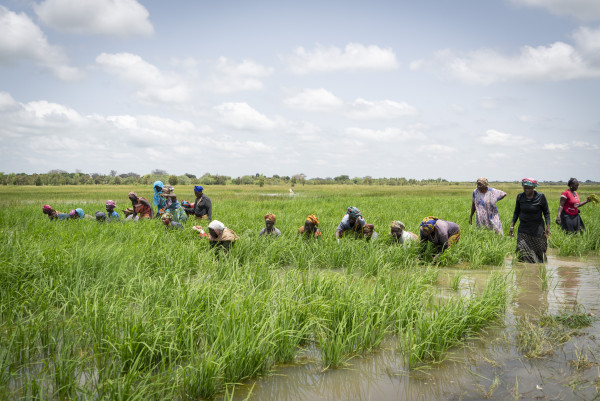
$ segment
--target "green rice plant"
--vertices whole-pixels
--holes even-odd
[[[552,271],[548,270],[545,264],[541,264],[537,265],[538,275],[539,280],[540,278],[542,291],[547,291],[550,284],[551,284],[552,278]]]
[[[449,286],[451,290],[457,291],[459,290],[461,281],[462,281],[463,275],[462,273],[458,272],[456,272],[453,276],[451,280],[449,276],[449,281],[450,285]]]
[[[543,327],[536,322],[532,320],[530,316],[527,315],[518,317],[517,322],[517,347],[522,354],[529,358],[538,358],[553,353],[553,345]]]

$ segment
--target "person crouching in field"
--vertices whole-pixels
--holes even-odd
[[[208,226],[209,232],[209,240],[211,248],[218,247],[222,247],[226,252],[232,246],[239,237],[235,233],[234,231],[228,228],[221,222],[217,220],[213,220]]]
[[[317,238],[321,236],[321,230],[318,228],[319,222],[318,218],[313,214],[307,216],[304,225],[300,227],[298,231],[298,235],[302,236],[305,238]]]
[[[148,201],[144,197],[139,197],[135,192],[131,192],[127,195],[132,204],[133,210],[133,214],[127,217],[127,220],[132,220],[136,221],[140,219],[150,219],[154,217],[154,213],[152,207]]]
[[[353,232],[359,236],[362,236],[363,232],[363,228],[366,223],[359,209],[355,207],[348,207],[345,214],[336,230],[335,235],[339,243],[339,239],[349,232]]]
[[[91,216],[84,213],[84,211],[80,208],[76,208],[78,209],[71,210],[69,213],[70,220],[71,219],[83,219],[85,218],[90,219],[94,219],[95,218]]]
[[[367,242],[371,240],[371,239],[375,239],[379,236],[377,232],[375,232],[373,224],[365,224],[363,227],[361,237],[365,238]]]
[[[108,220],[110,221],[115,220],[119,220],[119,214],[115,211],[116,205],[114,201],[112,200],[107,200],[106,205],[106,215]]]
[[[269,213],[264,216],[265,222],[265,228],[262,229],[259,234],[259,238],[265,236],[272,236],[279,237],[281,234],[280,230],[275,227],[276,217],[273,213]]]
[[[405,244],[412,241],[417,241],[418,237],[416,234],[405,230],[405,225],[400,221],[393,221],[391,225],[390,236],[391,234],[392,241],[401,244]]]
[[[69,214],[63,213],[58,212],[48,205],[44,205],[43,208],[43,213],[47,215],[51,221],[55,219],[64,220],[69,218]]]
[[[161,219],[162,222],[165,226],[167,230],[172,229],[177,229],[181,230],[183,229],[183,225],[175,221],[173,221],[173,216],[170,212],[166,212],[162,214]]]
[[[184,209],[179,202],[177,198],[176,194],[170,191],[163,196],[166,198],[166,205],[165,210],[164,208],[165,213],[170,213],[172,216],[172,220],[181,223],[185,223],[187,220],[187,215]]]
[[[430,241],[436,249],[436,254],[434,260],[438,257],[447,249],[458,242],[460,237],[460,227],[454,222],[442,220],[434,216],[429,216],[424,218],[420,224],[421,255],[425,250],[427,245]]]

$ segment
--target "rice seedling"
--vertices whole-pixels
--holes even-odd
[[[502,265],[515,246],[512,239],[468,226],[467,222],[471,188],[453,188],[432,198],[428,188],[414,187],[342,188],[297,188],[295,197],[266,197],[262,192],[276,192],[279,188],[216,187],[211,194],[215,216],[241,236],[229,253],[215,252],[190,229],[196,222],[189,220],[181,232],[166,232],[158,221],[99,223],[92,221],[50,221],[40,213],[40,204],[49,203],[63,211],[82,204],[88,213],[101,209],[109,197],[126,207],[126,189],[116,186],[82,188],[1,188],[0,206],[0,332],[0,390],[10,400],[24,395],[31,398],[190,399],[211,398],[232,384],[264,373],[277,364],[293,362],[303,346],[316,349],[322,369],[343,365],[351,357],[378,348],[386,336],[395,335],[410,367],[443,359],[448,351],[502,315],[508,294],[506,277],[492,273],[486,288],[465,297],[458,293],[447,299],[440,297],[436,287],[441,268],[458,263],[468,269]],[[420,244],[401,246],[391,243],[388,230],[392,220],[402,219],[409,231],[417,232],[421,217],[432,214],[456,222],[463,228],[461,240],[433,262],[431,253],[420,258]],[[347,206],[357,205],[369,223],[373,223],[380,237],[370,242],[344,237],[338,245],[333,236]],[[600,220],[600,213],[591,207],[583,217],[590,230],[580,237],[577,253],[600,249],[600,236],[592,232]],[[323,236],[313,242],[295,236],[307,214],[317,213]],[[275,213],[282,237],[257,239],[267,211]],[[507,201],[498,204],[505,227],[509,222],[514,205]],[[557,243],[566,244],[576,238],[556,233]],[[148,198],[151,188],[133,188]],[[452,286],[459,288],[460,275],[455,273]],[[191,188],[178,188],[181,200],[185,191],[193,192]]]

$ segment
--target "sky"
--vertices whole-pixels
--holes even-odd
[[[6,173],[45,173],[53,169],[107,174],[112,170],[145,174],[159,168],[171,174],[284,175],[372,177],[441,178],[456,181],[474,181],[479,177],[508,182],[530,176],[539,180],[600,180],[600,4],[598,0],[536,0],[306,1],[22,0],[0,0],[0,171]]]

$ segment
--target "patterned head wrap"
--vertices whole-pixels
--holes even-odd
[[[269,213],[265,215],[264,218],[266,220],[272,221],[274,224],[276,220],[276,216],[274,214],[270,213]]]
[[[116,205],[114,201],[112,200],[107,200],[106,205],[107,209],[109,207],[113,208],[117,206]]]
[[[346,212],[350,217],[357,218],[360,216],[362,216],[361,212],[358,208],[354,207],[348,207]]]
[[[311,214],[306,217],[306,220],[310,221],[312,223],[316,226],[320,225],[319,224],[319,221],[315,214]]]
[[[194,187],[194,191],[197,192],[201,192],[203,191],[203,187],[199,185],[198,185]]]
[[[402,230],[406,229],[405,228],[405,226],[403,222],[399,221],[393,221],[391,225],[391,228],[396,228]]]
[[[538,187],[539,185],[537,181],[531,178],[525,178],[523,179],[522,180],[522,186]]]
[[[160,181],[155,181],[153,185],[154,192],[153,197],[153,202],[156,206],[160,205],[162,201],[161,196],[163,190],[164,184]],[[159,188],[157,191],[157,187]]]
[[[49,212],[53,210],[51,206],[49,205],[43,205],[43,211],[47,211]]]
[[[487,178],[483,177],[477,179],[477,185],[481,185],[486,187],[490,186],[489,185]]]
[[[75,209],[75,211],[81,219],[82,218],[86,215],[85,214],[84,211],[80,208],[76,208],[78,209]]]
[[[131,198],[133,197],[137,199],[138,197],[136,193],[134,192],[129,192],[128,197]]]
[[[71,217],[73,217],[78,214],[76,212],[73,208],[71,211],[70,209],[69,216]]]
[[[172,220],[173,218],[172,214],[169,212],[167,212],[162,215],[162,220]]]
[[[429,230],[433,229],[438,219],[437,217],[433,216],[427,216],[429,217],[425,217],[420,224],[421,227],[429,231]]]
[[[220,233],[225,229],[225,225],[221,222],[217,220],[213,220],[208,226],[209,229],[212,229]]]
[[[374,225],[372,224],[365,224],[363,227],[363,232],[373,232],[374,230]]]

